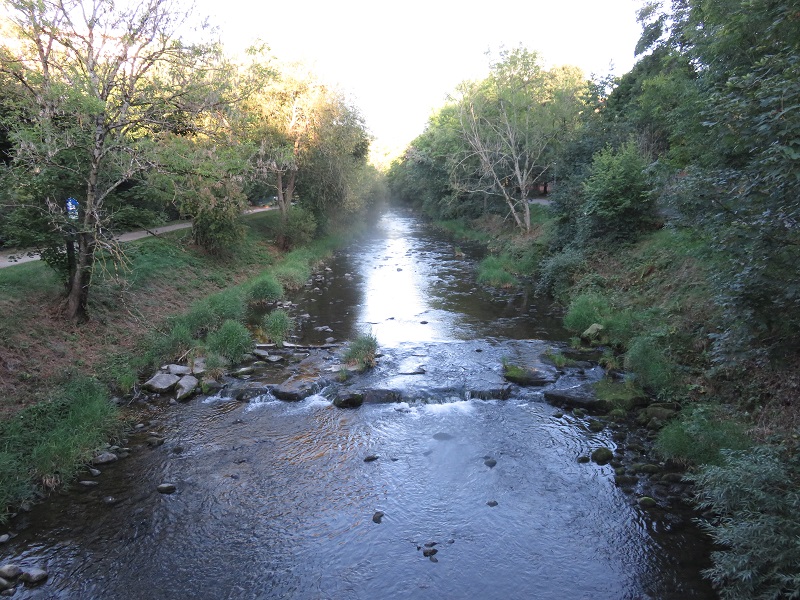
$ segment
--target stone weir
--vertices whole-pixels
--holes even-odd
[[[537,340],[521,340],[501,341],[487,339],[481,340],[418,343],[385,349],[378,356],[375,368],[359,371],[343,363],[340,350],[314,349],[291,353],[287,364],[269,363],[234,371],[239,377],[226,377],[225,386],[217,395],[248,401],[267,395],[286,401],[299,401],[311,395],[321,393],[340,408],[356,408],[364,403],[419,402],[444,402],[468,399],[503,400],[512,396],[541,401],[543,397],[554,404],[599,413],[609,409],[594,396],[592,384],[602,377],[604,371],[588,362],[572,361],[569,366],[557,368],[550,358],[563,350],[559,345]]]

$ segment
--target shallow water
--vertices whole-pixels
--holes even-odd
[[[46,567],[52,576],[43,587],[18,590],[16,598],[165,598],[291,598],[302,599],[401,598],[674,599],[715,597],[698,575],[708,552],[702,537],[679,511],[643,511],[614,484],[612,467],[580,464],[575,459],[602,444],[614,448],[610,432],[590,433],[581,419],[560,416],[530,389],[502,402],[444,397],[433,403],[367,404],[356,410],[338,410],[319,394],[298,403],[283,403],[266,394],[246,404],[215,396],[176,406],[154,408],[152,427],[166,436],[163,447],[144,448],[144,434],[131,436],[132,456],[103,469],[97,488],[71,493],[36,508],[17,525],[31,524],[5,547],[0,547],[0,560]],[[371,238],[358,243],[329,263],[331,271],[298,298],[299,311],[309,313],[302,342],[332,336],[343,340],[369,327],[387,353],[407,345],[485,339],[564,339],[557,315],[545,304],[531,304],[519,294],[496,294],[475,288],[473,262],[453,255],[452,247],[411,216],[388,212]],[[177,484],[176,494],[160,495],[155,486],[166,481]],[[436,563],[422,555],[426,545],[434,542]],[[378,524],[372,519],[377,510],[385,513]],[[334,332],[313,331],[323,323]]]

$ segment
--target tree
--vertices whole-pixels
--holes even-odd
[[[149,0],[129,5],[119,5],[109,0],[5,0],[10,15],[8,25],[14,36],[0,48],[2,70],[16,81],[20,92],[17,102],[19,114],[12,127],[15,167],[31,180],[67,175],[77,183],[68,193],[79,202],[77,218],[68,218],[66,191],[41,188],[25,199],[64,238],[68,269],[67,295],[64,311],[69,318],[85,320],[96,253],[105,247],[100,234],[104,221],[104,203],[124,182],[152,167],[151,154],[155,141],[152,136],[181,127],[191,128],[198,115],[217,101],[216,90],[209,83],[215,70],[213,47],[186,46],[175,35],[188,16],[174,10],[168,0]]]
[[[462,158],[461,165],[469,165],[472,159],[477,159],[478,168],[457,168],[453,172],[456,187],[469,192],[480,191],[505,203],[518,227],[526,231],[530,230],[530,212],[528,199],[538,183],[545,181],[553,171],[556,149],[576,124],[581,108],[581,97],[586,85],[579,70],[572,67],[562,67],[546,71],[540,65],[537,54],[521,47],[500,53],[500,61],[493,64],[489,78],[479,82],[467,82],[461,85],[459,102],[461,131],[468,150]]]

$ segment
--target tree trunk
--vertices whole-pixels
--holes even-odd
[[[70,279],[69,288],[66,304],[66,317],[80,322],[88,321],[88,308],[89,288],[91,281],[95,243],[93,233],[82,232],[78,234],[76,269]]]

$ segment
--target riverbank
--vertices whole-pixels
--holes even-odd
[[[0,379],[6,384],[0,406],[0,521],[7,519],[9,506],[20,506],[68,482],[77,468],[86,462],[99,445],[125,428],[116,410],[106,410],[109,395],[123,396],[137,389],[143,375],[163,362],[204,343],[176,326],[175,315],[192,314],[203,330],[212,330],[209,321],[243,320],[247,303],[258,300],[259,294],[281,294],[283,289],[305,284],[311,265],[341,241],[335,235],[285,255],[272,244],[278,233],[279,214],[269,212],[242,217],[249,230],[245,241],[223,259],[209,255],[189,245],[185,230],[131,243],[126,249],[126,264],[108,264],[95,275],[90,323],[78,326],[60,319],[57,309],[62,290],[54,273],[42,262],[33,262],[0,271],[0,336],[6,341],[0,350]]]

